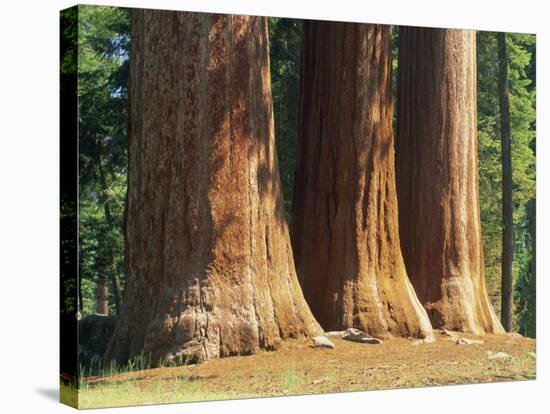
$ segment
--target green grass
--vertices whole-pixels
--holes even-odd
[[[59,396],[62,403],[70,406],[78,409],[78,391],[76,387],[69,385],[64,382],[60,382],[60,391]]]
[[[420,382],[420,386],[435,386],[442,385],[440,382],[435,379],[431,377],[424,377]]]
[[[141,354],[123,364],[118,364],[114,361],[106,363],[100,360],[92,360],[88,366],[81,365],[78,384],[60,383],[60,402],[76,408],[100,408],[104,407],[153,404],[192,401],[226,399],[247,397],[231,393],[221,393],[209,392],[200,381],[192,381],[185,377],[145,382],[140,379],[133,379],[121,381],[110,381],[98,382],[90,381],[95,377],[108,377],[138,371],[150,370],[152,366],[150,356]],[[161,360],[157,365],[161,367],[186,365],[186,361],[182,360],[175,364],[169,364]]]
[[[119,406],[141,405],[167,403],[202,401],[260,397],[269,395],[302,393],[311,391],[305,389],[305,379],[300,376],[295,368],[289,368],[281,374],[280,378],[271,379],[266,376],[257,379],[267,383],[274,379],[279,390],[274,392],[265,392],[261,394],[251,392],[211,391],[206,380],[197,379],[193,377],[183,376],[153,380],[142,379],[136,378],[122,382],[116,381],[110,381],[91,383],[85,378],[79,383],[78,402],[78,408],[97,408]],[[231,382],[229,377],[227,382]]]
[[[98,376],[100,377],[111,376],[136,371],[149,370],[152,366],[150,355],[142,353],[127,361],[126,364],[118,364],[114,360],[108,363],[105,363],[101,360],[91,360],[88,366],[80,365],[80,378],[79,389],[85,386],[86,382],[89,377]],[[168,366],[164,361],[160,360],[157,366]]]
[[[295,368],[291,368],[283,372],[282,377],[282,384],[284,388],[283,392],[284,391],[292,393],[295,389],[298,382],[298,375]]]
[[[258,397],[259,395],[250,393],[246,394],[233,392],[213,392],[208,390],[208,386],[201,381],[191,380],[185,377],[177,377],[175,378],[152,381],[146,381],[137,379],[124,382],[106,382],[95,384],[88,384],[79,390],[78,397],[78,408],[99,408],[119,406],[128,406],[169,403],[243,398]]]

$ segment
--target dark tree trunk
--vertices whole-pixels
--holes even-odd
[[[117,315],[121,313],[122,299],[122,294],[120,280],[118,273],[117,267],[113,256],[113,261],[111,265],[112,269],[110,273],[111,277],[111,286],[112,286],[115,305],[115,312]]]
[[[431,335],[431,327],[425,311],[418,300],[406,274],[399,243],[392,129],[391,56],[391,37],[390,26],[325,22],[304,22],[300,99],[298,163],[294,196],[293,245],[298,274],[307,300],[314,314],[326,330],[356,327],[377,336],[393,335],[426,337]]]
[[[109,296],[108,287],[108,280],[105,274],[101,272],[98,276],[96,287],[96,313],[108,315],[109,311],[109,305],[108,294]]]
[[[397,123],[396,162],[401,243],[408,274],[419,298],[427,310],[434,328],[444,328],[479,334],[503,331],[487,295],[485,282],[480,218],[477,147],[476,66],[475,31],[401,27],[399,35],[398,113]]]
[[[106,246],[107,257],[105,258],[107,262],[105,270],[109,274],[109,278],[112,286],[115,305],[116,314],[119,314],[121,310],[122,298],[122,294],[120,280],[116,260],[116,256],[112,246]],[[114,231],[114,225],[108,201],[104,201],[104,212],[108,226],[108,231],[110,232]],[[104,191],[108,188],[104,185]]]
[[[211,358],[276,349],[283,339],[322,333],[304,299],[296,276],[284,210],[275,151],[266,18],[135,9],[132,16],[132,37],[130,85],[129,175],[126,226],[128,276],[123,305],[106,359],[126,360],[144,351],[155,364],[158,360],[199,362]]]
[[[513,253],[514,245],[513,222],[512,175],[511,141],[510,115],[508,89],[508,62],[505,33],[498,33],[499,81],[499,96],[500,116],[502,163],[502,205],[503,223],[502,246],[502,254],[501,321],[504,328],[507,332],[512,332],[513,288]]]
[[[116,256],[112,246],[110,245],[106,245],[104,251],[106,251],[106,265],[104,270],[108,273],[112,288],[115,301],[115,306],[116,314],[120,314],[122,299],[122,295],[120,281],[116,261]],[[110,190],[107,184],[106,173],[104,163],[104,142],[101,142],[99,148],[100,153],[99,162],[99,173],[102,195],[101,200],[103,205],[105,220],[107,224],[107,231],[110,232],[114,231],[115,227],[109,203],[109,194]],[[109,243],[108,239],[103,241],[99,243],[105,242]]]
[[[83,303],[83,294],[81,284],[81,280],[79,280],[78,283],[78,309],[81,314],[82,314],[84,310]]]

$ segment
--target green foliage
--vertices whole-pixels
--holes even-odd
[[[518,250],[518,256],[517,260],[519,265],[518,276],[515,286],[515,291],[514,300],[516,304],[516,322],[519,333],[526,336],[536,337],[536,293],[535,242],[534,238],[535,234],[535,207],[536,199],[531,199],[525,207],[526,213],[520,225],[519,239],[518,242],[522,247]]]
[[[269,27],[271,75],[275,125],[275,133],[277,144],[277,153],[284,199],[285,212],[288,220],[291,220],[291,212],[296,160],[298,109],[301,35],[302,29],[301,21],[297,20],[277,18],[269,18]]]
[[[101,170],[106,169],[113,172],[126,173],[127,123],[127,88],[129,64],[129,15],[126,9],[98,6],[79,6],[78,94],[79,100],[79,156],[81,185],[93,184],[101,181]]]
[[[95,309],[95,283],[100,272],[109,273],[113,271],[117,273],[122,281],[124,280],[124,263],[123,259],[124,243],[122,232],[122,224],[125,194],[126,190],[125,184],[126,176],[120,175],[114,178],[110,185],[108,194],[100,199],[94,191],[82,194],[80,200],[80,219],[79,250],[81,287],[83,299],[83,314],[93,313]],[[110,207],[111,221],[107,220],[103,203],[108,203]],[[109,303],[113,305],[114,300]]]
[[[60,72],[63,74],[77,74],[78,32],[77,26],[78,24],[78,7],[73,7],[61,11],[60,16],[60,34],[62,55],[60,57]]]
[[[124,281],[123,260],[123,215],[126,187],[127,153],[127,124],[129,48],[129,10],[114,7],[92,6],[79,6],[78,39],[79,166],[80,206],[79,234],[80,284],[83,301],[82,307],[85,314],[94,311],[94,291],[98,275],[108,275],[111,282],[115,276]],[[110,299],[111,306],[115,301]]]
[[[500,130],[500,116],[498,92],[498,53],[496,33],[488,32],[478,32],[478,121],[480,198],[486,274],[489,293],[497,311],[500,311],[500,295],[502,240],[502,215],[501,186],[502,180]],[[509,83],[512,147],[513,193],[514,211],[514,230],[516,242],[514,264],[514,280],[527,277],[524,273],[529,271],[525,261],[529,261],[530,253],[524,242],[526,205],[535,195],[535,155],[533,149],[535,138],[535,94],[533,79],[529,76],[534,76],[534,59],[535,35],[507,33],[507,46],[509,61]]]

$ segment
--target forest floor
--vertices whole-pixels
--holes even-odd
[[[535,340],[515,334],[487,335],[477,338],[471,335],[459,335],[467,338],[483,340],[483,344],[463,345],[448,336],[438,333],[435,342],[416,345],[413,339],[390,339],[379,345],[361,344],[330,337],[335,345],[335,349],[311,348],[311,340],[299,340],[285,341],[277,352],[262,352],[255,355],[218,359],[199,365],[144,370],[125,373],[108,377],[91,377],[83,382],[79,395],[80,408],[150,404],[305,394],[456,384],[463,384],[535,379],[536,375]],[[489,352],[504,352],[513,358],[501,360],[489,358]]]

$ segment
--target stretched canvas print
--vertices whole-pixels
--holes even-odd
[[[61,400],[74,407],[85,408],[535,379],[535,321],[535,113],[536,35],[463,30],[83,5],[61,11]]]

